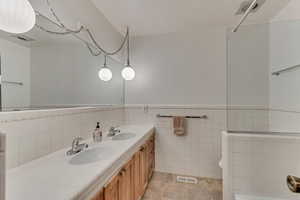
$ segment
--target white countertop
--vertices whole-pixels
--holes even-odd
[[[138,149],[146,140],[154,128],[154,125],[133,125],[131,126],[125,126],[121,127],[121,132],[128,132],[136,134],[135,137],[127,140],[115,141],[106,138],[101,144],[90,144],[90,148],[103,148],[103,153],[98,161],[86,164],[78,165],[70,164],[69,161],[75,156],[66,156],[66,151],[69,149],[64,149],[10,170],[6,174],[6,200],[59,200],[82,199],[87,199],[94,186],[94,190],[100,190],[108,180]]]

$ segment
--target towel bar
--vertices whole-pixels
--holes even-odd
[[[1,83],[6,84],[11,84],[18,85],[22,86],[23,84],[23,82],[7,81],[1,81]]]
[[[208,116],[207,115],[204,115],[200,116],[182,116],[188,119],[208,119]],[[168,115],[163,115],[157,114],[156,117],[159,118],[172,118],[176,116]]]

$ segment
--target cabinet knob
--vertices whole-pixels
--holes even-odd
[[[123,168],[119,173],[120,176],[123,176],[126,171],[127,170]]]

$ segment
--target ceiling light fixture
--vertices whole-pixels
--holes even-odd
[[[122,73],[121,71],[122,76],[124,79],[130,81],[128,80],[133,80],[135,77],[135,72],[133,68],[131,67],[130,62],[130,46],[129,33],[129,29],[127,26],[127,31],[128,35],[127,40],[127,59],[126,64],[124,69],[123,67]]]
[[[28,0],[1,0],[0,3],[0,29],[6,32],[17,34],[24,33],[29,31],[34,27],[36,20],[36,16],[34,10]]]
[[[119,47],[113,51],[107,51],[98,43],[90,29],[82,25],[79,29],[73,30],[67,27],[58,16],[55,11],[55,10],[51,5],[50,0],[45,0],[53,17],[57,20],[55,21],[36,11],[39,16],[45,19],[58,26],[62,31],[57,32],[57,31],[50,30],[37,24],[36,23],[36,27],[45,32],[50,34],[63,35],[67,35],[71,34],[74,35],[82,41],[86,46],[90,52],[92,56],[98,56],[104,53],[105,57],[105,63],[103,67],[98,74],[100,79],[104,81],[109,81],[112,77],[112,73],[110,69],[106,65],[106,57],[116,55],[124,49],[126,42],[127,44],[127,60],[124,68],[121,73],[122,77],[126,80],[133,80],[135,77],[135,70],[131,67],[130,62],[130,42],[129,29],[128,27],[125,35]],[[79,33],[85,31],[90,40],[89,42],[77,36],[78,32]]]
[[[99,70],[98,75],[100,79],[106,82],[111,80],[112,78],[112,74],[111,70],[107,67],[107,57],[105,54],[104,59],[104,63],[103,67]]]

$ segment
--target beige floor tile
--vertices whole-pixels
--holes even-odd
[[[198,178],[199,182],[198,184],[192,184],[176,183],[176,175],[165,173],[155,172],[152,179],[149,184],[146,192],[142,200],[222,200],[222,182],[221,180],[205,178]]]

